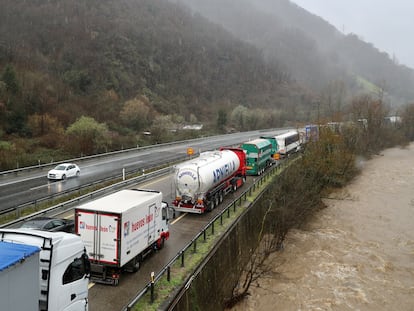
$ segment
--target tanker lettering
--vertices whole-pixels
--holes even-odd
[[[193,172],[189,171],[182,171],[184,172],[180,172],[180,174],[178,176],[179,179],[183,177],[184,176],[190,176],[194,181],[195,179],[196,181],[197,177]]]
[[[213,171],[213,181],[214,183],[218,182],[228,176],[235,171],[235,169],[236,165],[235,165],[234,161],[232,161]]]

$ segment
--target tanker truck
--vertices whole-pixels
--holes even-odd
[[[175,167],[174,180],[174,184],[176,197],[173,203],[175,211],[201,214],[212,210],[220,204],[228,193],[234,192],[246,182],[246,155],[243,149],[239,148],[222,147],[220,150],[203,152],[196,158],[185,162]]]

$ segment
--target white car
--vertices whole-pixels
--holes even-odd
[[[67,178],[76,176],[76,177],[80,175],[80,169],[76,164],[70,163],[64,163],[58,165],[53,169],[48,172],[47,177],[50,180],[64,180]]]

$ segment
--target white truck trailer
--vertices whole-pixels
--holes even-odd
[[[157,191],[137,189],[126,189],[92,201],[75,208],[75,231],[82,239],[86,247],[91,265],[91,280],[100,283],[118,285],[122,271],[134,272],[138,270],[143,259],[154,250],[162,248],[165,240],[169,238],[168,220],[173,217],[173,210],[169,208],[168,204],[162,201],[162,193]]]
[[[88,311],[88,277],[90,265],[86,254],[84,245],[79,237],[73,234],[62,232],[50,232],[27,229],[0,229],[0,310],[17,311],[26,310],[49,311]]]

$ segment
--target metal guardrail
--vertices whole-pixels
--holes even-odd
[[[74,188],[54,194],[50,195],[47,197],[39,199],[26,202],[17,206],[8,208],[0,211],[0,216],[11,213],[11,212],[16,211],[17,217],[20,217],[20,211],[32,207],[36,209],[38,205],[51,200],[78,192],[78,193],[85,189],[98,185],[102,183],[116,179],[122,178],[124,174],[120,173],[113,176],[109,177],[87,184]],[[135,169],[129,171],[125,173],[125,176],[129,176],[142,172],[141,168]],[[188,158],[185,156],[178,156],[175,158],[171,159],[169,163],[174,163],[177,161],[182,161]],[[149,167],[145,170],[150,170],[154,168]],[[168,162],[164,164],[169,165]]]
[[[41,169],[46,168],[50,168],[62,163],[73,162],[79,162],[87,160],[101,158],[105,157],[124,153],[133,152],[159,147],[172,145],[187,142],[185,141],[176,141],[178,142],[173,142],[154,145],[126,149],[115,151],[99,154],[69,159],[61,161],[52,162],[30,166],[3,171],[0,171],[0,177],[6,176],[12,174],[16,175],[23,172]]]
[[[22,221],[28,220],[34,217],[40,216],[48,214],[56,213],[72,209],[75,206],[84,201],[89,201],[97,198],[114,192],[120,189],[127,187],[128,185],[135,184],[169,173],[171,170],[171,166],[166,168],[162,169],[149,173],[133,178],[128,179],[120,182],[78,197],[74,199],[70,200],[64,202],[51,207],[32,214],[28,216],[17,219],[2,225],[0,225],[0,228],[9,227],[14,225]]]
[[[147,292],[153,288],[158,281],[167,273],[167,279],[170,280],[171,267],[176,261],[181,260],[181,265],[184,266],[184,256],[185,252],[192,247],[196,248],[196,241],[201,237],[206,238],[206,232],[211,229],[214,234],[214,225],[218,220],[222,220],[223,216],[227,213],[228,217],[230,216],[231,207],[235,212],[237,204],[241,205],[242,199],[247,200],[247,195],[254,191],[258,185],[261,185],[270,175],[275,173],[276,170],[280,168],[280,166],[273,166],[271,170],[269,170],[257,180],[246,190],[236,199],[231,202],[228,206],[224,208],[222,212],[213,218],[182,250],[178,252],[176,256],[168,262],[160,272],[154,277],[154,281],[151,281],[145,285],[145,286],[121,311],[130,311]],[[188,288],[191,283],[192,279],[194,279],[194,275],[190,275],[184,283],[182,287],[186,287]]]
[[[53,161],[48,163],[40,164],[9,170],[4,171],[0,171],[0,177],[6,176],[12,174],[16,175],[23,172],[40,169],[52,167],[62,163],[71,162],[79,162],[87,160],[93,159],[125,153],[132,152],[161,147],[193,142],[198,141],[202,141],[207,139],[211,139],[215,137],[220,137],[224,135],[216,135],[179,141],[158,144],[133,148],[119,150],[105,153],[87,156],[82,156],[78,158],[67,159],[62,161]],[[261,130],[245,132],[246,134],[251,133],[257,132],[257,131],[261,132],[274,131],[278,129],[264,129]],[[233,133],[231,134],[226,134],[226,136],[230,136],[237,133]]]

